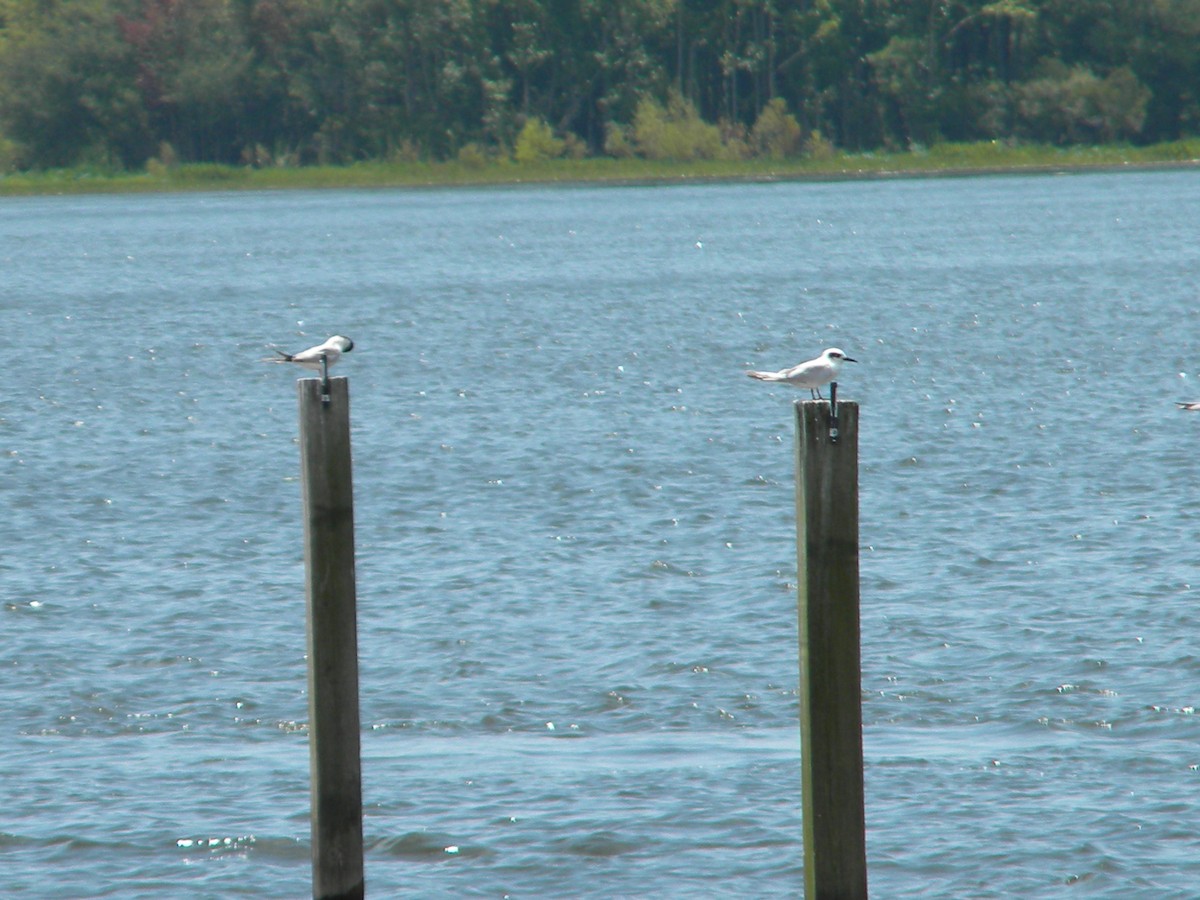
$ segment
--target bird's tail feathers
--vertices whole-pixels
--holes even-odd
[[[779,373],[771,372],[750,370],[745,373],[750,377],[762,381],[780,381]]]
[[[293,355],[280,350],[276,348],[272,348],[273,352],[278,355],[274,357],[266,357],[261,360],[265,362],[280,363],[293,361]]]

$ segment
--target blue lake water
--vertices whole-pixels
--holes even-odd
[[[843,183],[70,197],[0,200],[0,317],[10,356],[0,397],[0,853],[5,897],[305,897],[310,891],[303,573],[294,372],[259,362],[275,344],[297,350],[336,332],[352,336],[356,349],[334,372],[350,378],[354,447],[367,889],[375,897],[786,897],[802,891],[791,392],[746,379],[744,368],[782,368],[836,345],[861,361],[842,375],[840,396],[860,402],[863,690],[870,887],[875,897],[1194,897],[1200,878],[1200,732],[1197,647],[1200,415],[1177,411],[1173,401],[1200,397],[1200,173],[1186,171]]]

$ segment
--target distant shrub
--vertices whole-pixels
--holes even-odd
[[[258,143],[243,148],[240,158],[241,163],[246,166],[253,168],[264,168],[273,165],[274,161],[271,153],[262,143]]]
[[[783,159],[797,155],[800,151],[802,144],[802,129],[795,117],[788,112],[786,100],[780,97],[770,100],[760,113],[751,131],[750,142],[755,155],[772,159]]]
[[[997,139],[1007,136],[1010,129],[1009,125],[1011,118],[1011,88],[1007,85],[995,79],[967,85],[963,91],[965,108],[959,118],[970,123],[970,130],[966,133],[969,137]]]
[[[564,155],[571,159],[582,159],[588,156],[588,144],[578,136],[572,132],[568,132],[563,138],[564,144]]]
[[[532,118],[527,120],[517,137],[514,153],[517,163],[532,163],[560,157],[564,152],[566,145],[563,140],[555,137],[549,125],[542,118]]]
[[[1055,61],[1044,66],[1042,75],[1015,88],[1016,104],[1019,126],[1024,136],[1056,144],[1110,142],[1134,137],[1141,131],[1151,93],[1128,67],[1118,68],[1102,79],[1086,66],[1067,67],[1063,63]]]
[[[485,166],[488,160],[487,154],[481,145],[475,142],[470,142],[463,145],[458,151],[456,157],[459,163],[469,168],[481,168]]]
[[[148,159],[145,165],[147,173],[157,178],[164,178],[180,164],[175,149],[169,142],[164,141],[159,144],[157,156]]]
[[[822,135],[819,130],[813,130],[805,142],[803,155],[807,158],[818,161],[826,161],[832,159],[836,154],[836,149],[833,143]]]
[[[647,159],[664,160],[716,159],[725,156],[719,128],[703,121],[693,104],[676,91],[671,91],[666,107],[649,98],[642,99],[636,110],[632,128],[633,142],[639,154]]]
[[[722,146],[719,158],[738,160],[751,158],[754,154],[749,141],[746,127],[739,122],[723,119],[717,124]]]
[[[630,158],[636,154],[636,149],[630,138],[627,128],[616,122],[607,122],[604,150],[607,155],[616,158]]]
[[[395,163],[412,164],[420,162],[423,156],[420,144],[412,139],[407,137],[390,147],[387,156],[388,162]]]
[[[18,152],[16,144],[12,141],[0,136],[0,171],[7,172],[11,172],[17,169]]]

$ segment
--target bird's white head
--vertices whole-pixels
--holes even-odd
[[[840,348],[830,348],[823,351],[822,355],[833,364],[839,366],[844,362],[856,362],[858,361],[849,357]]]
[[[354,345],[352,340],[347,337],[339,335],[334,335],[328,339],[326,343],[338,346],[342,352],[350,352]]]

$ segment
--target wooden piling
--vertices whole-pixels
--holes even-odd
[[[852,402],[837,403],[836,429],[831,431],[831,404],[824,401],[798,401],[796,405],[796,485],[804,863],[806,900],[863,900],[867,897],[860,660],[858,507],[858,405]]]
[[[360,900],[364,895],[361,770],[351,454],[348,380],[341,377],[328,380],[328,397],[322,397],[322,378],[305,378],[298,381],[306,579],[311,797],[311,822],[314,900]]]

